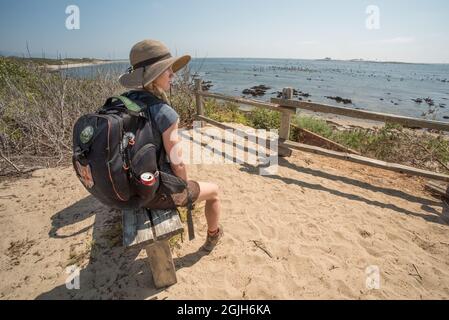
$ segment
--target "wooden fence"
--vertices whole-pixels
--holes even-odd
[[[426,128],[444,131],[449,131],[449,123],[444,122],[413,118],[388,114],[358,110],[315,103],[293,100],[293,88],[284,88],[282,98],[272,98],[271,102],[267,102],[250,99],[229,96],[221,94],[202,91],[202,79],[195,79],[196,115],[196,119],[224,129],[236,129],[232,127],[211,119],[204,115],[204,109],[203,98],[211,98],[277,111],[281,113],[281,122],[279,132],[278,152],[280,156],[290,156],[292,149],[313,153],[333,158],[344,160],[392,171],[399,172],[445,182],[449,182],[449,175],[429,171],[415,168],[408,166],[382,161],[354,154],[339,152],[296,142],[289,140],[290,134],[292,116],[296,114],[297,109],[301,109],[324,113],[330,113],[355,118],[378,121],[388,123],[395,123],[414,128]],[[247,134],[242,131],[238,134]]]

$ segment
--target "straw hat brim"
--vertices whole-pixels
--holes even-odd
[[[191,59],[191,55],[185,55],[180,57],[174,57],[163,60],[153,64],[144,68],[143,67],[132,71],[131,73],[127,73],[120,76],[119,81],[121,85],[127,88],[132,89],[142,89],[142,88],[156,79],[166,70],[171,66],[174,73],[186,66]]]

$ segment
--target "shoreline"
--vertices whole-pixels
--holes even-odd
[[[83,63],[72,63],[57,65],[52,65],[48,64],[43,67],[48,71],[53,72],[61,70],[64,70],[76,68],[93,66],[111,64],[125,62],[121,60],[98,60],[98,61]]]

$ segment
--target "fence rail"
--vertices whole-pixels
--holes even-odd
[[[345,116],[354,118],[370,120],[382,122],[388,122],[395,123],[414,128],[425,128],[444,131],[449,131],[449,123],[445,122],[430,120],[420,119],[396,115],[374,112],[334,106],[309,102],[298,101],[289,99],[272,98],[270,102],[281,105],[284,107],[288,107],[306,110],[323,113],[327,113]]]
[[[332,106],[321,104],[306,102],[292,100],[293,96],[293,88],[283,88],[283,98],[272,98],[271,103],[223,95],[217,93],[203,92],[201,86],[202,80],[197,78],[195,81],[195,92],[197,108],[197,113],[196,118],[223,129],[228,129],[232,127],[209,118],[204,115],[204,111],[202,98],[212,98],[274,110],[281,113],[281,123],[279,133],[279,156],[290,156],[293,149],[357,163],[379,168],[386,170],[408,174],[446,182],[449,182],[449,175],[433,172],[412,167],[378,160],[354,154],[339,152],[295,142],[289,140],[291,123],[291,117],[296,113],[296,109],[302,109],[325,113],[330,113],[350,117],[385,122],[397,123],[409,127],[427,128],[444,131],[449,131],[449,123],[444,122],[420,119],[381,113],[372,112]]]

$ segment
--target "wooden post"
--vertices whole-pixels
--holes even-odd
[[[196,111],[197,115],[202,116],[204,116],[204,108],[202,98],[199,93],[202,91],[202,82],[201,78],[196,78],[195,81],[195,89],[196,107]],[[201,127],[203,127],[206,125],[205,124],[202,120],[201,122]]]
[[[158,241],[146,247],[146,250],[149,261],[154,283],[156,288],[162,288],[167,287],[173,285],[177,283],[176,273],[170,249],[169,244],[167,240],[163,241]]]
[[[283,112],[281,114],[281,123],[279,135],[280,139],[287,140],[289,140],[290,130],[291,115],[287,113]],[[291,88],[284,88],[283,91],[283,99],[292,99],[293,97],[293,89]]]
[[[281,112],[281,121],[279,133],[279,141],[281,145],[284,141],[289,140],[290,134],[291,114],[286,112]],[[287,99],[288,100],[293,98],[293,88],[284,88],[283,91],[283,99]],[[287,150],[283,149],[280,148],[278,154],[282,157],[287,157],[291,156],[291,150]]]

